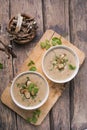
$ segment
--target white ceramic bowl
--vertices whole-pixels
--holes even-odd
[[[40,73],[31,71],[27,71],[22,73],[21,73],[15,77],[12,83],[11,87],[11,91],[9,92],[11,92],[11,96],[14,103],[19,107],[26,110],[31,110],[36,109],[40,107],[46,102],[49,95],[49,86],[47,81]],[[24,75],[26,75],[27,74],[33,74],[34,77],[36,75],[40,78],[42,78],[46,86],[46,90],[44,99],[39,103],[38,104],[38,105],[31,106],[27,106],[27,107],[19,103],[15,98],[13,90],[14,86],[14,84],[18,78],[19,78]]]
[[[44,73],[47,77],[48,79],[56,83],[64,83],[68,82],[74,78],[78,72],[79,68],[79,59],[75,51],[68,47],[63,45],[58,45],[60,46],[54,46],[47,50],[44,55],[42,59],[42,69]],[[46,56],[51,52],[55,51],[56,49],[60,50],[58,49],[64,49],[68,51],[74,56],[76,63],[76,68],[73,72],[73,74],[68,77],[68,78],[60,80],[58,79],[52,78],[52,76],[48,74],[46,69],[45,66],[46,63],[45,62]],[[49,58],[50,60],[50,57]]]

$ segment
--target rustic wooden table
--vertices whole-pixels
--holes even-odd
[[[57,32],[76,45],[76,46],[87,54],[87,44],[86,46],[87,40],[87,0],[0,0],[0,20],[1,28],[0,35],[5,34],[6,34],[6,26],[10,18],[15,15],[21,12],[22,12],[35,16],[36,19],[39,27],[37,36],[31,43],[21,46],[17,44],[14,44],[14,49],[17,55],[17,59],[11,59],[11,58],[8,60],[5,54],[1,52],[0,53],[0,63],[3,63],[4,67],[4,69],[0,71],[0,96],[7,85],[13,78],[17,73],[19,69],[19,67],[24,61],[27,57],[27,53],[31,51],[34,46],[35,46],[42,35],[45,31],[45,30],[50,28]],[[77,76],[74,80],[67,84],[67,88],[65,90],[63,94],[58,101],[51,110],[41,125],[36,127],[36,126],[31,125],[28,123],[22,118],[8,108],[0,102],[0,130],[45,130],[86,130],[87,128],[87,79],[87,60],[85,60],[85,62],[81,68]]]

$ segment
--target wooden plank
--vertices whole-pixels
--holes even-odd
[[[48,29],[46,28],[51,28],[63,36],[67,39],[69,40],[69,9],[68,11],[69,0],[46,0],[48,1],[44,1],[44,18],[45,28]],[[66,85],[67,88],[63,94],[55,105],[50,113],[51,130],[61,130],[59,129],[66,130],[70,130],[70,117],[69,113],[70,115],[69,104],[70,106],[69,101],[70,103],[69,98],[70,100],[69,95],[69,84]],[[54,34],[54,36],[58,36],[58,34]],[[72,45],[71,43],[70,45]]]
[[[3,70],[0,70],[0,97],[2,93],[5,88],[6,85],[11,81],[13,77],[12,70],[12,61],[11,57],[9,60],[7,57],[5,53],[0,51],[0,62],[4,63],[3,64],[3,68],[4,66]],[[10,130],[14,129],[12,128],[17,129],[16,125],[15,114],[16,113],[14,113],[4,106],[1,102],[1,99],[0,102],[0,130]],[[0,0],[0,22],[1,26],[0,35],[0,40],[2,40],[5,44],[9,44],[9,39],[7,37],[6,33],[6,29],[7,23],[9,19],[9,0],[8,1],[4,0]],[[0,43],[0,47],[2,47],[1,45]]]
[[[52,29],[58,33],[59,34],[65,37],[69,40],[69,23],[68,18],[69,20],[68,16],[69,18],[68,13],[68,0],[64,1],[65,0],[60,1],[62,0],[48,0],[43,2],[44,6],[43,10],[44,14],[44,24],[45,30],[48,29]]]
[[[86,86],[87,82],[86,78],[87,80],[87,60],[86,60],[83,66],[75,79],[74,84],[74,86],[72,86],[73,91],[74,90],[71,96],[73,96],[72,102],[71,106],[72,104],[71,113],[72,111],[71,124],[71,129],[74,130],[80,130],[87,129],[87,102],[86,104],[87,100],[87,88]],[[87,42],[87,2],[86,0],[80,1],[82,0],[73,0],[72,2],[71,0],[70,7],[70,11],[71,27],[71,41],[75,43],[75,45],[79,47],[80,49],[84,51],[87,56],[87,44],[86,46]]]
[[[58,84],[54,83],[47,79],[50,87],[50,93],[49,97],[47,101],[43,106],[39,108],[41,111],[40,117],[38,119],[37,123],[34,125],[40,125],[41,123],[44,119],[50,110],[59,98],[61,95],[63,91],[63,90],[67,87],[62,84]],[[47,50],[42,51],[44,50],[40,48],[40,43],[43,39],[44,42],[45,38],[51,37],[50,38],[51,41],[52,36],[58,35],[60,37],[58,34],[54,33],[55,32],[51,30],[47,30],[45,34],[44,34],[42,38],[35,48],[33,49],[31,54],[29,56],[27,60],[25,60],[25,61],[21,68],[21,72],[25,71],[29,69],[28,67],[29,59],[35,57],[34,60],[36,68],[37,66],[37,71],[38,71],[43,74],[41,65],[42,57],[44,53]],[[27,117],[29,117],[31,113],[31,111],[27,111],[23,110],[18,107],[13,103],[11,98],[10,95],[10,87],[7,87],[2,95],[1,99],[3,103],[9,107],[16,112],[25,119],[27,119]],[[67,43],[65,44],[69,45],[68,44],[70,45],[71,43],[65,41],[67,40],[63,40],[65,39],[61,37],[62,43],[63,44]],[[77,47],[73,46],[72,46],[72,49],[76,50],[78,50],[81,55],[84,54],[78,49],[75,48]],[[38,56],[36,49],[37,47],[38,52],[41,52],[40,56],[39,54]],[[83,59],[84,61],[84,57],[83,55]],[[80,60],[82,59],[80,58],[79,58]]]
[[[14,73],[16,74],[18,70],[17,70],[24,61],[28,55],[28,54],[36,44],[38,39],[40,38],[43,32],[43,26],[42,11],[41,13],[42,9],[41,11],[42,5],[41,0],[36,4],[36,1],[30,1],[32,0],[25,1],[27,0],[21,1],[14,0],[14,3],[13,0],[11,0],[10,4],[11,8],[11,17],[15,16],[19,13],[24,13],[32,16],[35,17],[36,20],[38,24],[38,28],[39,27],[37,32],[37,36],[33,41],[28,44],[22,45],[14,44],[14,48],[16,53],[18,56],[16,60],[14,62],[14,66],[15,70]]]
[[[36,20],[38,24],[38,30],[36,38],[30,43],[22,46],[20,45],[15,44],[14,46],[16,53],[18,56],[17,60],[14,61],[14,74],[16,75],[18,72],[18,67],[19,69],[21,65],[29,54],[34,46],[35,46],[37,42],[41,36],[43,32],[43,20],[42,16],[43,18],[42,13],[42,1],[40,0],[36,2],[35,0],[31,1],[33,0],[25,0],[21,1],[17,0],[11,0],[10,7],[11,5],[11,17],[18,14],[19,13],[24,13],[29,15],[35,17]],[[17,117],[17,121],[18,129],[20,130],[22,128],[24,130],[29,130],[34,129],[32,130],[37,129],[34,126],[30,125],[27,123],[22,119],[18,116]],[[38,127],[38,130],[43,129],[49,130],[50,129],[49,120],[49,114],[46,119],[42,125]]]

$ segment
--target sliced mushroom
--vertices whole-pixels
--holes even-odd
[[[27,91],[25,91],[24,95],[26,99],[29,99],[30,97],[30,93]]]
[[[58,68],[59,70],[64,69],[64,64],[58,64]]]
[[[26,83],[27,86],[29,86],[32,82],[28,80]]]
[[[22,14],[18,14],[17,26],[16,27],[15,31],[16,33],[20,31],[23,19],[24,18],[20,15]]]
[[[62,60],[65,56],[65,54],[62,54],[60,57]]]
[[[25,89],[20,89],[20,93],[23,94],[28,90]]]
[[[29,93],[33,96],[35,96],[34,90],[33,90]]]

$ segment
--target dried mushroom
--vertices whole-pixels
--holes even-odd
[[[26,43],[30,41],[35,37],[37,28],[38,28],[37,25],[37,23],[34,18],[31,17],[25,14],[18,14],[18,16],[16,17],[14,17],[11,19],[7,28],[8,34],[9,32],[10,39],[18,43],[22,43],[20,44]]]
[[[20,89],[20,93],[23,94],[26,92],[26,89],[22,89],[24,88]]]
[[[18,18],[17,23],[15,30],[16,33],[20,31],[21,29],[23,18],[20,14],[18,14]]]

